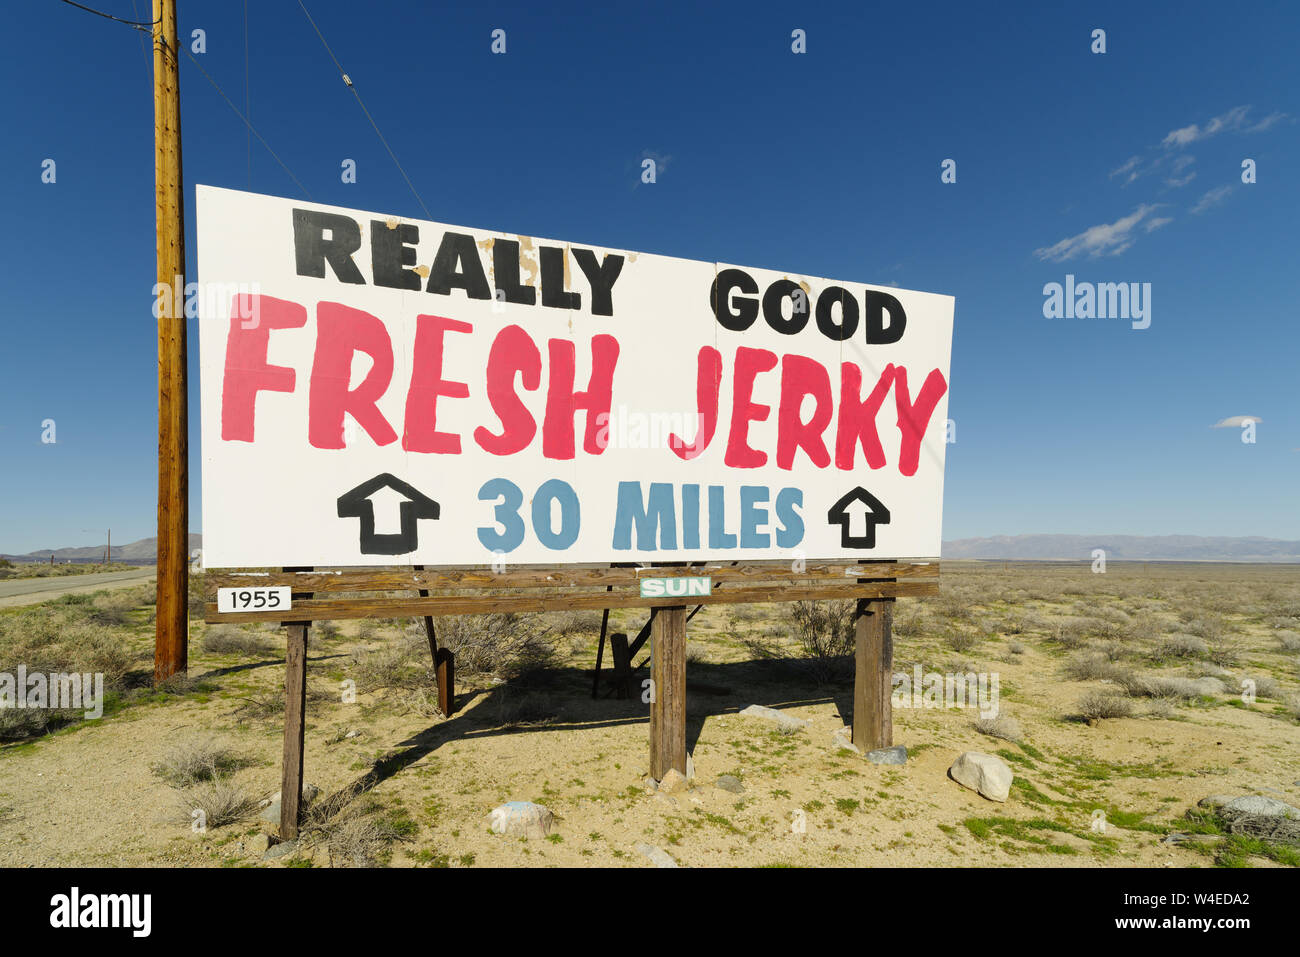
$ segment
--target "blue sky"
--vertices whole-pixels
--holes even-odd
[[[950,407],[958,441],[948,449],[944,538],[1026,533],[1255,535],[1300,539],[1296,211],[1300,209],[1300,66],[1294,52],[1300,12],[1293,4],[1015,4],[1000,13],[975,4],[464,4],[308,2],[311,12],[437,221],[950,294],[957,298]],[[154,269],[151,58],[135,31],[51,0],[7,8],[0,71],[6,89],[0,325],[0,552],[101,542],[106,527],[120,543],[153,535],[156,473],[156,343],[150,298]],[[250,1],[246,94],[243,3],[180,0],[181,37],[203,28],[208,51],[195,57],[250,119],[317,202],[424,216],[294,0]],[[197,182],[300,198],[304,194],[254,139],[201,72],[186,58],[181,77],[187,203]],[[1127,321],[1043,318],[1044,283],[1078,281],[1151,283],[1151,327],[1135,331]],[[191,326],[192,529],[200,531],[196,330]],[[1243,414],[1260,418],[1254,445],[1215,422]],[[100,10],[147,20],[147,1],[97,0]],[[640,184],[641,160],[659,161],[658,182]],[[340,182],[342,159],[357,160],[357,183]],[[506,30],[507,54],[489,52],[494,28]],[[957,160],[957,183],[941,183],[941,161]],[[1241,183],[1242,159],[1256,160],[1257,183]],[[793,29],[806,30],[807,53],[791,53]],[[1106,54],[1090,52],[1094,28],[1106,30]],[[57,444],[40,442],[44,419],[56,421]],[[56,183],[41,183],[43,159],[56,160]]]

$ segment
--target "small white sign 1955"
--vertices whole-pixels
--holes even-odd
[[[254,611],[286,610],[291,607],[291,586],[251,586],[238,588],[219,588],[217,596],[218,613]]]

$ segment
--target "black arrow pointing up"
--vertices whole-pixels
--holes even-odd
[[[891,518],[889,510],[875,497],[860,486],[851,490],[838,500],[828,511],[828,523],[841,525],[841,546],[845,548],[856,548],[869,549],[875,547],[876,524],[889,524]],[[858,536],[851,534],[851,517],[859,513],[865,517],[865,534]]]
[[[389,555],[405,554],[415,550],[418,543],[417,519],[439,519],[440,507],[438,503],[391,474],[383,473],[370,479],[339,497],[337,501],[337,513],[340,518],[360,518],[360,550],[362,554]],[[374,504],[370,499],[375,492],[386,485],[407,500],[400,503],[400,531],[395,534],[375,534]]]

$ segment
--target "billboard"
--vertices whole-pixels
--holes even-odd
[[[434,565],[717,560],[922,559],[939,557],[953,299],[947,296],[719,263],[702,262],[409,219],[200,185],[197,189],[204,567]]]

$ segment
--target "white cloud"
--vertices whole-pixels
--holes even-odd
[[[1198,214],[1223,203],[1234,188],[1231,184],[1210,189],[1189,211],[1193,214]]]
[[[1249,105],[1235,107],[1221,115],[1213,118],[1202,127],[1195,123],[1172,131],[1166,135],[1161,144],[1168,148],[1181,148],[1197,141],[1206,139],[1226,130],[1239,130],[1245,127],[1247,114],[1251,108]]]
[[[1123,164],[1110,173],[1110,178],[1114,178],[1117,176],[1124,176],[1126,177],[1123,185],[1127,185],[1137,179],[1140,174],[1137,170],[1140,160],[1140,156],[1133,156]]]
[[[1230,131],[1261,132],[1269,129],[1288,117],[1286,113],[1276,111],[1251,125],[1248,120],[1248,114],[1252,107],[1248,105],[1236,107],[1210,120],[1204,127],[1194,124],[1171,131],[1161,143],[1166,147],[1181,148],[1193,142],[1206,139],[1221,132]]]
[[[1158,217],[1147,221],[1144,228],[1147,233],[1150,233],[1173,221],[1171,217]]]
[[[1262,418],[1255,416],[1233,416],[1224,419],[1209,427],[1214,428],[1240,428],[1249,423],[1262,423]]]
[[[1086,253],[1090,258],[1105,255],[1119,255],[1134,243],[1133,229],[1159,207],[1153,205],[1143,204],[1131,213],[1111,224],[1101,224],[1091,227],[1076,235],[1062,240],[1051,246],[1037,249],[1034,254],[1040,260],[1059,262],[1067,261]],[[1147,233],[1165,223],[1160,222],[1155,226],[1147,225]],[[1150,222],[1158,222],[1153,218]]]

